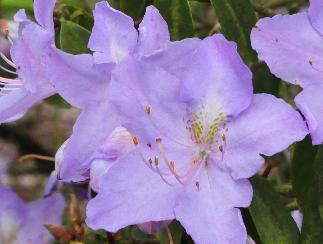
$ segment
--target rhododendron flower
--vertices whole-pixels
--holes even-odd
[[[253,95],[251,73],[238,55],[235,44],[226,40],[222,35],[215,35],[200,42],[183,76],[179,78],[159,67],[128,57],[120,63],[113,72],[110,88],[109,100],[116,115],[116,120],[132,134],[135,150],[118,159],[102,178],[98,194],[87,206],[87,225],[94,229],[103,229],[114,232],[128,225],[177,219],[197,243],[246,243],[247,236],[239,208],[249,206],[252,198],[252,188],[247,178],[255,174],[262,167],[264,160],[261,155],[270,156],[285,149],[292,143],[303,139],[308,132],[304,121],[299,113],[282,100],[271,95],[263,94]]]
[[[10,69],[0,66],[1,69],[18,77],[14,79],[0,77],[0,123],[9,121],[20,117],[33,105],[43,99],[54,94],[55,90],[48,82],[42,61],[44,50],[54,43],[54,26],[52,14],[55,3],[55,0],[44,1],[42,0],[34,0],[34,13],[38,24],[28,20],[24,10],[20,10],[15,17],[15,21],[20,23],[19,32],[19,36],[13,41],[10,52],[12,60],[8,59],[4,54],[0,52],[0,57],[12,68]]]
[[[271,18],[267,18],[261,19],[253,30],[251,36],[253,48],[258,52],[259,58],[265,61],[271,69],[272,73],[284,80],[301,86],[303,90],[295,99],[296,104],[306,118],[312,138],[313,144],[321,144],[323,141],[323,64],[322,58],[323,52],[323,1],[319,0],[311,0],[309,9],[308,11],[292,15],[278,15]]]
[[[132,142],[132,138],[129,132],[125,128],[121,127],[116,127],[113,131],[107,138],[103,144],[99,147],[97,151],[93,153],[89,160],[85,165],[87,166],[85,174],[83,169],[78,176],[75,177],[81,182],[89,180],[91,188],[98,193],[100,183],[102,177],[117,160],[118,158],[123,156],[133,150],[134,150],[134,146]],[[59,169],[64,156],[63,151],[67,142],[65,142],[57,152],[55,157],[56,171],[54,175],[58,174],[57,170]]]
[[[69,102],[83,110],[75,125],[72,135],[66,143],[57,176],[62,180],[76,182],[82,180],[79,176],[86,173],[90,166],[90,157],[101,147],[108,136],[118,124],[114,120],[108,100],[110,95],[109,88],[110,76],[113,69],[126,58],[131,56],[163,68],[177,76],[185,71],[186,65],[200,40],[196,38],[175,42],[170,42],[167,24],[154,6],[147,7],[145,15],[137,32],[132,18],[112,8],[107,1],[97,3],[93,14],[95,22],[88,46],[94,52],[93,56],[89,54],[79,55],[73,55],[65,53],[55,48],[48,52],[49,57],[47,61],[48,73],[51,81],[60,94]],[[96,134],[98,130],[102,133]]]
[[[49,243],[52,238],[50,234],[42,224],[49,224],[60,225],[62,221],[62,217],[65,206],[65,203],[63,197],[57,193],[47,198],[28,203],[25,202],[21,199],[10,189],[0,184],[0,193],[1,197],[0,206],[0,243],[20,244],[23,243],[30,244],[37,243],[44,244]],[[47,210],[50,205],[50,211]]]
[[[18,32],[19,24],[16,22],[15,21],[3,20],[0,19],[0,52],[7,56],[9,55],[9,52],[11,45],[12,40],[15,40],[18,36]]]

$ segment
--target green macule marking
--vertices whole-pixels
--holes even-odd
[[[203,111],[199,111],[192,116],[192,121],[189,130],[192,134],[192,138],[196,143],[201,144],[203,143],[212,144],[216,135],[219,131],[220,129],[220,125],[224,123],[226,119],[226,116],[222,113],[221,113],[214,119],[213,120],[210,126],[208,127],[206,132],[203,130],[205,130],[204,123],[207,118],[207,114],[202,112]]]

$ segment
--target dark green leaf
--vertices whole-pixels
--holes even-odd
[[[188,5],[188,0],[155,0],[154,5],[158,8],[162,15],[166,20],[168,24],[171,35],[172,40],[180,40],[185,38],[194,36],[193,24],[192,20],[192,16],[189,4]]]
[[[279,92],[280,80],[270,73],[270,71],[268,67],[265,63],[260,63],[252,67],[253,75],[253,81],[254,89],[255,93],[267,93],[275,95],[278,95]]]
[[[89,52],[87,46],[88,41],[90,36],[90,32],[81,26],[75,23],[68,21],[64,21],[61,26],[60,37],[60,47],[63,51],[74,54],[88,53]]]
[[[301,243],[315,244],[315,243],[319,244],[323,243],[323,223],[320,214],[319,207],[322,200],[322,179],[323,149],[318,150],[317,146],[312,146],[310,137],[308,136],[305,140],[297,144],[294,154],[292,165],[292,180],[293,188],[296,194],[297,200],[302,210],[304,216],[301,234]]]
[[[45,98],[45,102],[51,105],[61,108],[69,108],[71,107],[70,104],[65,101],[62,97],[57,94],[55,95],[54,95],[46,99]]]
[[[285,244],[293,244],[298,243],[299,239],[299,232],[295,223],[291,216],[290,212],[288,210],[284,205],[282,200],[280,196],[274,189],[272,185],[265,179],[258,176],[254,176],[251,180],[254,190],[254,194],[252,203],[249,209],[251,215],[262,243],[267,244],[274,244],[278,243]]]
[[[256,18],[255,13],[249,1],[250,0],[211,0],[214,9],[217,17],[221,26],[221,32],[230,40],[235,41],[238,45],[238,49],[240,54],[246,63],[250,66],[257,62],[257,58],[256,53],[252,50],[250,42],[250,33],[252,28],[256,22]]]
[[[135,20],[136,20],[143,16],[145,8],[145,5],[146,1],[144,0],[120,0],[120,10],[126,14],[130,16]]]
[[[243,219],[243,221],[246,227],[248,235],[258,244],[260,244],[261,243],[260,238],[255,225],[250,214],[250,213],[249,209],[245,208],[240,208]]]

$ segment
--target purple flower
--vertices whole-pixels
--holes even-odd
[[[0,66],[1,69],[18,77],[14,79],[0,77],[0,122],[7,122],[19,118],[33,105],[43,99],[54,94],[55,92],[54,88],[47,82],[48,78],[46,77],[42,60],[44,50],[54,43],[54,27],[52,13],[55,4],[55,0],[50,0],[46,1],[40,0],[34,0],[34,13],[38,24],[28,20],[24,10],[20,10],[15,17],[15,21],[20,23],[19,32],[19,36],[13,42],[10,50],[12,61],[7,58],[4,54],[0,52],[0,56],[10,67],[10,69]]]
[[[88,46],[94,52],[93,56],[89,54],[77,55],[68,54],[54,48],[47,54],[51,57],[46,59],[50,80],[61,95],[69,102],[83,110],[73,129],[73,133],[62,150],[62,155],[57,172],[60,180],[77,182],[84,179],[83,175],[87,173],[91,164],[91,157],[103,144],[112,131],[119,125],[111,111],[111,106],[108,100],[110,95],[109,86],[111,74],[121,61],[129,57],[133,57],[163,68],[176,76],[186,71],[186,65],[200,41],[196,38],[175,42],[170,42],[168,29],[166,23],[155,7],[149,6],[138,30],[135,29],[133,20],[128,16],[110,7],[107,1],[96,3],[94,14],[95,22]]]
[[[259,58],[265,61],[275,75],[284,80],[301,86],[303,90],[295,99],[296,104],[306,118],[312,138],[313,144],[321,144],[323,141],[323,77],[323,61],[320,55],[323,51],[323,2],[320,0],[310,0],[311,4],[308,11],[292,15],[278,15],[271,18],[267,18],[261,19],[253,30],[251,36],[253,48],[258,52]]]
[[[47,198],[28,203],[25,202],[21,199],[10,189],[0,184],[0,193],[1,197],[0,208],[0,243],[7,244],[15,244],[24,243],[28,244],[37,243],[44,244],[49,243],[52,238],[51,236],[43,224],[50,224],[59,225],[61,224],[63,212],[65,207],[65,203],[63,197],[59,194],[54,194]],[[48,206],[50,206],[50,211],[48,211]]]
[[[130,57],[120,63],[113,72],[110,88],[110,103],[117,116],[116,120],[132,134],[135,150],[120,158],[101,179],[100,189],[97,196],[89,202],[87,209],[87,225],[94,229],[103,229],[114,232],[128,225],[177,219],[197,243],[246,243],[247,235],[238,207],[248,207],[252,198],[252,188],[247,178],[255,174],[262,167],[264,160],[261,155],[270,156],[285,149],[292,143],[303,139],[308,132],[305,123],[299,113],[282,100],[271,95],[263,94],[253,95],[252,90],[251,72],[243,63],[236,50],[236,44],[227,41],[222,35],[215,35],[200,42],[182,77],[178,78],[161,68]]]

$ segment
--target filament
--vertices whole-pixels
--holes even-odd
[[[0,69],[2,69],[4,71],[12,74],[17,75],[17,73],[6,68],[1,65],[0,64]]]
[[[16,66],[12,61],[8,59],[4,53],[0,52],[0,57],[9,65],[14,68],[16,68]]]

